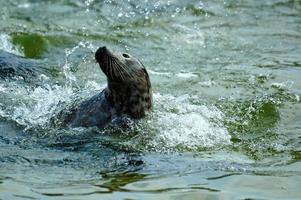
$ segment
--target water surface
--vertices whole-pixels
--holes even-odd
[[[13,0],[0,2],[0,49],[43,62],[50,73],[41,75],[36,82],[24,82],[20,77],[0,81],[0,199],[201,199],[301,199],[301,176],[301,78],[301,3],[297,0],[245,1],[241,0],[225,1],[218,0],[210,1],[177,0],[165,1],[143,0],[139,1],[49,0]],[[154,107],[152,113],[144,119],[135,123],[127,130],[84,128],[54,128],[50,122],[52,117],[78,100],[87,98],[102,90],[106,84],[106,79],[94,60],[94,51],[103,44],[117,51],[128,52],[141,60],[150,74],[154,95]]]

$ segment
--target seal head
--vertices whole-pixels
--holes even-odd
[[[152,96],[151,85],[147,71],[141,62],[129,54],[113,53],[105,47],[100,47],[95,54],[96,61],[98,62],[101,69],[107,77],[107,87],[103,91],[84,101],[79,104],[74,105],[70,108],[59,113],[54,121],[54,124],[61,125],[69,125],[72,127],[76,127],[80,126],[85,127],[97,126],[99,128],[104,128],[109,124],[123,126],[127,127],[128,118],[137,119],[144,117],[151,108],[152,106]]]
[[[141,62],[137,59],[129,54],[123,53],[114,53],[105,47],[101,47],[96,51],[95,56],[96,61],[99,63],[101,69],[107,77],[108,87],[106,88],[108,100],[116,110],[117,115],[125,114],[133,118],[140,118],[144,117],[147,111],[151,109],[152,105],[152,96],[151,85],[148,74],[145,68]]]

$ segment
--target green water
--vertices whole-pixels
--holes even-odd
[[[59,0],[10,0],[0,2],[0,49],[41,61],[51,74],[41,76],[39,82],[25,83],[20,80],[0,80],[0,199],[301,199],[301,47],[301,2],[297,0],[271,0],[187,1],[173,0],[169,1]],[[154,95],[154,107],[152,113],[126,130],[98,130],[94,128],[63,129],[53,128],[48,121],[60,110],[69,106],[76,100],[88,98],[105,87],[106,79],[94,60],[94,53],[97,48],[104,45],[117,51],[128,52],[141,60],[150,74]]]

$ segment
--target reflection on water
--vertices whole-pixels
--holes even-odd
[[[219,199],[299,199],[301,182],[300,163],[301,125],[300,38],[301,3],[296,0],[255,1],[179,1],[92,1],[67,0],[47,1],[19,0],[1,2],[0,49],[30,58],[38,59],[46,72],[33,81],[24,81],[20,76],[10,80],[0,80],[0,199],[144,199],[148,198],[175,199]],[[154,91],[154,107],[152,113],[144,119],[134,123],[126,130],[111,127],[104,130],[93,128],[83,129],[55,128],[50,120],[61,110],[100,91],[105,87],[106,79],[95,62],[93,52],[102,45],[124,52],[128,51],[140,59],[149,71]]]

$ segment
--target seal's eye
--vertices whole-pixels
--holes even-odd
[[[127,54],[122,54],[123,57],[127,58],[131,57]]]

